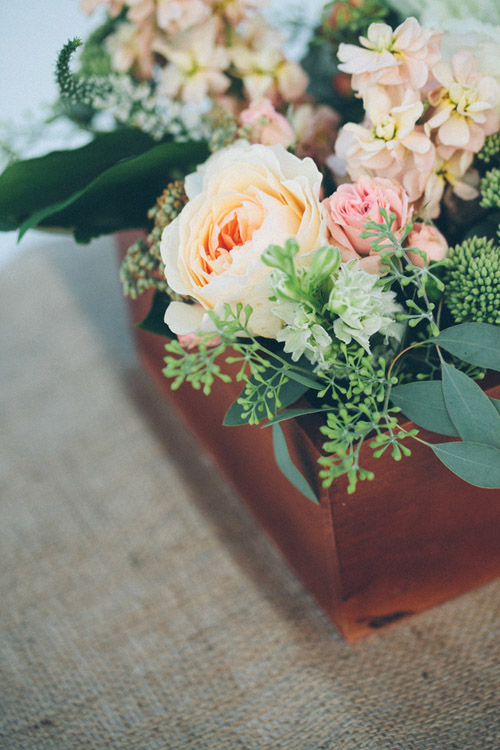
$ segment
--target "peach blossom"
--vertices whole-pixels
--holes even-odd
[[[416,248],[424,252],[426,256],[426,262],[443,260],[447,256],[449,249],[448,244],[444,236],[435,226],[424,224],[419,222],[415,224],[413,229],[407,237],[406,244],[407,248]],[[407,254],[412,263],[416,266],[423,267],[425,262],[422,256],[408,250]]]

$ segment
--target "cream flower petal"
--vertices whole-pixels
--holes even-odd
[[[449,118],[439,129],[439,140],[445,145],[454,146],[458,148],[467,146],[470,135],[468,126],[465,118],[457,114],[452,114]]]
[[[179,335],[185,335],[191,333],[195,333],[200,330],[205,313],[202,307],[198,305],[194,305],[176,301],[171,301],[165,313],[164,321],[171,331]]]

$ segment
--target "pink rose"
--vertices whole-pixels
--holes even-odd
[[[249,139],[251,143],[259,143],[263,145],[272,145],[281,144],[286,148],[295,142],[295,135],[292,127],[286,118],[277,112],[269,99],[265,98],[254,102],[246,109],[241,112],[240,117],[241,126],[249,130]]]
[[[341,184],[333,194],[323,202],[326,212],[331,244],[340,248],[344,262],[352,258],[373,255],[369,242],[374,240],[360,237],[365,225],[369,220],[381,225],[384,221],[379,209],[385,208],[388,215],[393,212],[396,216],[391,229],[395,234],[411,220],[412,212],[407,194],[401,185],[396,181],[383,178],[371,178],[367,176],[361,176],[353,184]]]
[[[426,253],[427,262],[443,260],[447,255],[449,250],[447,241],[441,232],[434,226],[421,223],[416,223],[413,229],[407,238],[406,245],[412,248],[416,248]],[[416,266],[420,267],[424,267],[424,258],[417,253],[409,252],[407,254],[412,263]]]

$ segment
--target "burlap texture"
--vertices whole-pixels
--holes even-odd
[[[499,583],[485,587],[354,646],[345,645],[208,460],[138,372],[127,344],[123,308],[109,244],[74,250],[59,243],[24,256],[4,270],[0,284],[1,452],[0,586],[1,694],[0,746],[11,750],[96,748],[142,749],[386,750],[499,749]],[[70,260],[61,255],[66,250],[79,254]]]

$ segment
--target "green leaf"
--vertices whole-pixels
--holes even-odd
[[[38,225],[73,229],[76,241],[87,242],[93,237],[123,229],[143,226],[147,220],[147,212],[178,169],[184,174],[195,164],[204,160],[208,154],[206,144],[198,142],[160,144],[137,156],[123,160],[104,171],[85,187],[57,204],[47,206],[23,222],[22,230]]]
[[[322,407],[318,408],[303,408],[289,409],[282,411],[275,415],[273,419],[262,425],[264,428],[283,421],[310,414],[328,411],[329,410]]]
[[[283,474],[294,487],[306,497],[319,505],[319,499],[316,494],[307,481],[293,463],[291,459],[285,437],[282,429],[279,424],[273,424],[273,446],[277,465]]]
[[[420,427],[441,434],[455,437],[459,434],[449,416],[442,390],[441,381],[417,381],[392,388],[390,396],[392,403],[401,409],[402,413]]]
[[[320,390],[324,388],[324,384],[322,384],[315,380],[295,371],[291,369],[285,369],[283,370],[290,379],[295,381],[307,387],[307,389],[311,388],[316,390]]]
[[[289,379],[280,389],[279,395],[280,405],[276,404],[276,399],[272,398],[268,400],[268,405],[273,413],[292,404],[300,398],[308,389],[308,387]],[[236,400],[229,409],[225,416],[223,423],[226,426],[240,426],[249,422],[242,415],[245,410]],[[276,369],[269,367],[261,374],[264,381],[268,380],[276,374]],[[251,377],[250,382],[253,383],[260,382]],[[288,369],[286,373],[288,377]]]
[[[15,162],[8,166],[0,176],[0,231],[7,231],[16,229],[34,213],[48,206],[57,204],[85,187],[100,174],[113,165],[124,159],[136,156],[155,146],[155,142],[147,135],[138,130],[124,129],[109,133],[98,134],[91,143],[77,149],[52,152],[41,157]]]
[[[479,386],[470,378],[466,374],[443,362],[442,367],[442,389],[444,398],[449,415],[461,438],[466,441],[476,443],[484,443],[500,449],[500,415],[489,399]]]
[[[483,323],[464,323],[446,329],[431,341],[457,357],[471,364],[489,369],[500,370],[500,326]]]
[[[395,406],[399,407],[405,416],[424,429],[452,437],[458,437],[459,434],[449,415],[443,393],[441,380],[435,381],[418,381],[394,387],[391,391],[391,400]],[[500,400],[488,397],[490,402],[500,415]]]
[[[151,307],[147,315],[143,320],[136,324],[136,328],[169,338],[174,340],[176,337],[165,323],[164,318],[166,310],[170,302],[168,295],[163,292],[155,291],[153,298]]]
[[[437,457],[454,473],[462,479],[471,484],[481,488],[500,489],[500,449],[480,443],[463,441],[465,442],[453,442],[431,445],[430,446]]]

